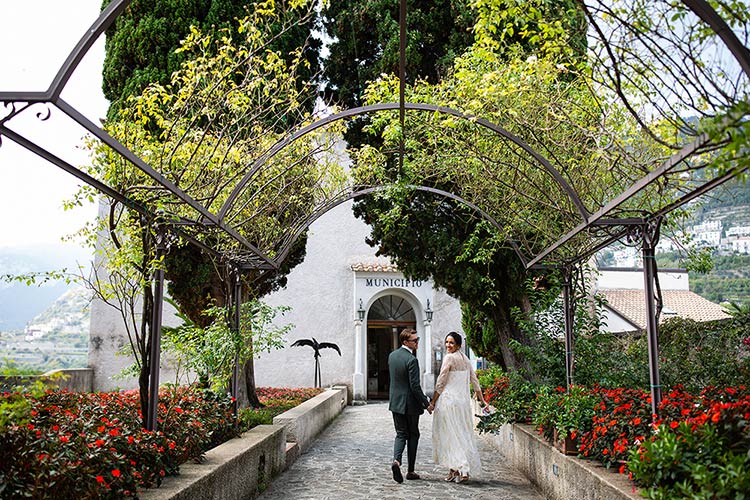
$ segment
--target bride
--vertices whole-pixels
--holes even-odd
[[[433,458],[435,463],[449,467],[450,471],[445,481],[466,482],[470,475],[481,476],[481,466],[479,454],[475,439],[469,388],[470,382],[474,389],[475,396],[482,406],[486,405],[477,377],[467,356],[461,352],[462,336],[455,332],[450,332],[445,339],[446,352],[431,403],[434,407],[432,436],[433,444]]]

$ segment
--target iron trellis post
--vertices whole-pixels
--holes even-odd
[[[563,291],[564,313],[564,321],[565,333],[564,337],[565,353],[566,385],[568,391],[574,382],[573,375],[573,333],[574,311],[574,303],[572,295],[572,267],[567,265],[564,269]]]
[[[234,306],[232,322],[232,329],[237,339],[240,339],[240,324],[241,312],[240,310],[242,302],[241,297],[241,288],[240,271],[239,267],[234,267],[234,283],[233,292]],[[239,345],[235,352],[232,374],[231,387],[231,395],[233,399],[233,412],[236,418],[238,412],[239,378],[239,364],[240,360],[239,353]]]
[[[150,364],[148,413],[146,420],[146,430],[157,431],[157,420],[160,362],[160,347],[163,304],[164,272],[162,262],[166,247],[166,236],[165,227],[161,224],[157,224],[156,231],[156,259],[158,266],[154,273],[154,294],[151,327],[151,341],[149,359]]]
[[[657,416],[661,398],[661,388],[659,366],[658,327],[656,308],[655,282],[656,274],[655,247],[658,241],[661,218],[649,223],[644,223],[640,228],[642,243],[644,286],[646,313],[649,367],[652,414]]]

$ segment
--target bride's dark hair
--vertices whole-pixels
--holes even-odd
[[[461,335],[454,331],[452,331],[446,335],[446,339],[448,337],[453,337],[453,338],[455,342],[458,347],[461,347],[462,343],[462,339]]]

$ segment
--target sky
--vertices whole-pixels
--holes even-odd
[[[95,204],[63,212],[63,203],[77,191],[80,183],[76,178],[3,137],[0,147],[0,248],[59,244],[63,236],[73,233],[96,215]],[[78,0],[71,2],[56,0],[0,0],[0,16],[3,20],[0,36],[0,91],[45,90],[74,46],[99,15],[101,0]],[[101,71],[104,54],[104,39],[102,36],[83,59],[61,96],[97,124],[105,115],[108,104],[101,91]],[[64,127],[63,131],[50,125],[62,122],[61,112],[53,109],[52,117],[46,123],[35,119],[32,113],[28,119],[8,121],[9,127],[46,145],[74,165],[79,166],[88,162],[88,155],[79,147],[83,143],[81,130],[76,127]],[[0,105],[0,118],[7,113]]]

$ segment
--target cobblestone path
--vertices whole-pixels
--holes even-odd
[[[431,437],[432,417],[425,413],[420,420],[420,440],[416,469],[422,479],[396,483],[392,478],[390,467],[395,432],[387,403],[371,403],[363,406],[347,406],[342,413],[317,439],[308,451],[299,457],[291,467],[275,479],[258,500],[348,500],[352,499],[385,500],[413,500],[417,499],[444,500],[543,500],[543,498],[519,472],[505,464],[501,456],[480,440],[483,477],[479,479],[472,478],[468,484],[447,483],[442,480],[448,471],[432,463]]]

